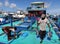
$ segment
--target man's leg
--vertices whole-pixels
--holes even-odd
[[[39,42],[42,43],[43,42],[43,38],[44,39],[46,35],[46,31],[40,31],[39,33],[41,41]]]
[[[8,41],[12,39],[11,32],[9,32],[8,34],[7,32],[8,40]]]

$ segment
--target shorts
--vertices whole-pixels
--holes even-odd
[[[46,35],[46,31],[41,31],[40,29],[39,33],[40,39],[43,40],[44,39]]]

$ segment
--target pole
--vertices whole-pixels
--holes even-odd
[[[10,19],[11,27],[13,27],[12,16],[12,14],[9,14]]]

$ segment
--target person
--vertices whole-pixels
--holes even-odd
[[[40,26],[40,30],[38,30],[40,31],[36,30],[37,34],[37,36],[38,34],[41,40],[40,43],[42,43],[44,38],[45,38],[46,34],[46,23],[48,25],[49,29],[50,32],[50,25],[48,19],[47,19],[45,14],[42,14],[41,17],[38,22],[38,26]]]
[[[12,38],[11,32],[14,32],[14,36],[12,36],[16,38],[16,33],[15,32],[16,28],[14,27],[6,26],[8,27],[3,27],[2,30],[5,31],[3,32],[7,34],[8,38],[8,40],[11,40]]]

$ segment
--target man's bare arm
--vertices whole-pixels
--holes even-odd
[[[51,30],[50,23],[47,23],[47,24],[49,28],[49,32]]]
[[[40,19],[37,23],[38,23],[39,26],[41,22],[40,23]]]

